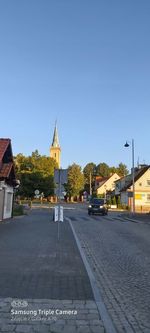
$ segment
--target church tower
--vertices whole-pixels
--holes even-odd
[[[58,168],[60,168],[60,162],[61,152],[61,148],[59,144],[58,134],[57,125],[55,124],[53,139],[52,144],[50,148],[50,157],[54,159],[55,159],[58,164]]]

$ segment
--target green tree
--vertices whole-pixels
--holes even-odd
[[[116,170],[117,174],[121,177],[126,176],[129,172],[126,165],[121,162],[121,164],[120,162]]]
[[[112,205],[116,205],[116,197],[114,195],[112,198]]]
[[[17,193],[22,196],[29,197],[33,197],[35,189],[37,189],[41,192],[44,192],[45,197],[46,196],[54,194],[54,169],[59,167],[58,166],[56,162],[53,158],[52,158],[45,156],[41,156],[38,152],[38,150],[37,150],[30,155],[32,156],[27,156],[27,157],[22,154],[18,154],[15,158],[14,160],[15,162],[17,178],[20,180],[20,187]]]
[[[117,168],[113,166],[111,167],[109,167],[109,169],[110,175],[118,172]]]
[[[120,196],[118,196],[117,201],[117,207],[120,208],[121,206],[121,201]]]
[[[84,187],[84,176],[82,172],[82,170],[80,166],[74,163],[70,167],[69,165],[68,172],[68,181],[66,185],[65,184],[65,189],[69,197],[74,196],[78,196],[83,189]]]
[[[109,166],[105,163],[104,162],[99,164],[98,164],[96,169],[97,175],[104,177],[108,177],[110,174],[110,170]]]
[[[85,182],[85,188],[84,186],[85,191],[90,192],[90,176],[91,178],[91,182],[92,188],[94,187],[95,175],[96,167],[96,163],[95,165],[92,161],[91,163],[89,163],[84,167],[83,171]]]

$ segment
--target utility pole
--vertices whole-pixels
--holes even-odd
[[[90,196],[92,196],[92,179],[91,170],[90,173]]]
[[[134,162],[134,139],[132,139],[132,175],[133,189],[133,213],[135,213],[135,177]]]
[[[61,169],[59,169],[59,186],[58,201],[58,240],[59,242],[60,234],[60,206],[61,192]]]

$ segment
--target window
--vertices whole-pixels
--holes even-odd
[[[142,183],[139,183],[139,186],[142,186]]]
[[[150,201],[150,194],[147,194],[147,201]]]
[[[147,186],[150,186],[150,179],[148,180],[147,181]]]

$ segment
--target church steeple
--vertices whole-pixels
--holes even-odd
[[[56,122],[55,125],[53,137],[52,144],[50,148],[50,157],[51,157],[55,159],[57,163],[59,168],[60,168],[60,162],[61,152],[61,148],[59,144],[58,133],[57,126]]]
[[[57,124],[55,124],[54,132],[52,144],[52,147],[59,147],[59,142],[58,135]]]

